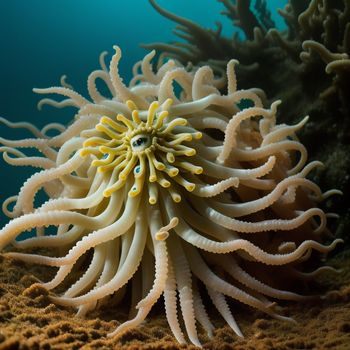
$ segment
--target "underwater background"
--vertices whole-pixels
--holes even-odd
[[[112,45],[119,45],[122,51],[122,58],[119,66],[121,75],[126,83],[131,79],[133,65],[150,51],[139,45],[157,42],[167,43],[180,40],[171,32],[176,24],[157,13],[147,0],[8,0],[0,2],[0,116],[13,122],[28,121],[41,128],[50,122],[69,123],[77,110],[73,108],[58,109],[45,105],[40,112],[36,105],[44,95],[37,95],[31,91],[35,87],[42,88],[60,85],[60,77],[67,74],[67,82],[78,92],[87,97],[86,81],[89,74],[99,67],[99,56],[102,51],[108,51],[107,64],[113,52]],[[335,294],[322,304],[309,305],[295,304],[282,304],[287,314],[296,315],[297,325],[293,326],[275,320],[265,319],[251,310],[238,307],[238,313],[248,337],[240,339],[236,349],[243,350],[248,348],[261,349],[333,349],[350,350],[350,251],[340,247],[333,254],[341,252],[330,260],[330,265],[343,271],[338,275],[327,275],[319,280],[325,289],[342,291],[340,296]],[[36,323],[53,343],[58,339],[82,338],[88,334],[96,349],[103,348],[105,333],[116,324],[114,310],[104,318],[97,312],[82,324],[71,312],[54,307],[43,290],[28,287],[38,281],[33,276],[47,280],[46,271],[34,265],[29,273],[26,266],[20,263],[12,265],[0,256],[0,262],[4,266],[0,270],[0,281],[5,281],[7,290],[0,282],[0,350],[19,348],[20,341],[7,336],[6,345],[2,346],[4,323],[8,325],[8,334],[12,334],[12,327],[27,329],[36,317]],[[243,42],[246,38],[241,30],[232,26],[232,22],[220,13],[224,8],[220,0],[155,0],[161,7],[171,12],[192,20],[204,27],[215,29],[215,21],[223,23],[223,36],[230,37],[236,30]],[[339,204],[333,211],[339,214],[339,207],[348,213],[349,192],[344,191],[349,182],[350,148],[341,148],[343,140],[339,140],[332,144],[330,162],[325,162],[330,174],[334,174],[331,184],[320,181],[321,187],[325,191],[335,187],[343,189],[345,205]],[[8,197],[17,194],[24,182],[36,169],[10,166],[0,157],[0,205]],[[122,339],[123,349],[127,349],[128,344],[134,338],[145,344],[145,349],[158,349],[147,344],[155,343],[161,350],[164,339],[169,342],[171,350],[173,339],[168,337],[168,327],[165,320],[153,320],[147,333],[143,328]],[[328,130],[333,135],[328,123],[312,115],[306,129],[306,138],[312,132],[313,138],[309,143],[321,145],[317,150],[330,143],[321,131]],[[277,30],[283,31],[288,28],[277,10],[286,6],[287,0],[266,0]],[[349,230],[350,214],[340,226],[331,217],[332,231],[345,239],[345,248],[350,246]],[[216,340],[224,341],[222,349],[229,349],[233,341],[228,328],[219,328],[214,339],[205,349],[213,349]],[[27,136],[26,132],[9,128],[0,123],[0,138],[17,139]],[[308,106],[303,112],[293,110],[295,100],[291,99],[290,104],[284,103],[299,122],[308,113]],[[307,76],[316,96],[323,87],[320,83],[324,78],[320,73],[314,80]],[[323,107],[310,98],[310,89],[303,102],[318,113]],[[33,350],[40,341],[39,335],[30,330],[25,337],[33,341]],[[295,82],[287,79],[284,92],[287,97],[289,91]],[[1,211],[0,216],[0,228],[10,221]],[[6,316],[7,309],[1,309],[4,304],[11,304],[13,316]],[[350,3],[348,0],[334,0],[329,3],[337,4]],[[318,64],[316,68],[323,72],[325,64]],[[350,116],[340,108],[336,112],[346,114],[346,118]],[[280,73],[285,67],[281,64],[282,69],[270,68]],[[68,341],[62,349],[71,349]],[[245,84],[251,87],[257,86],[249,81]],[[334,227],[342,227],[339,234]],[[300,85],[295,84],[295,90],[300,90]],[[253,9],[257,1],[251,0]],[[314,127],[321,120],[319,129]],[[5,298],[5,290],[11,291]],[[284,80],[282,73],[277,79]],[[346,174],[339,173],[342,168]],[[342,187],[341,179],[346,184]],[[277,94],[269,96],[274,99]]]
[[[118,0],[49,0],[12,0],[0,2],[0,116],[13,121],[28,121],[40,128],[50,122],[68,123],[74,115],[75,110],[71,108],[58,109],[45,105],[40,112],[37,108],[37,104],[41,97],[32,92],[32,88],[37,87],[41,88],[58,85],[61,75],[67,75],[67,80],[81,95],[86,95],[86,80],[89,73],[97,68],[99,55],[103,51],[113,52],[112,45],[121,46],[123,56],[120,65],[121,76],[127,81],[130,79],[132,66],[148,52],[139,45],[143,43],[172,41],[175,37],[172,33],[173,23],[160,15],[154,10],[147,0],[122,1]],[[159,0],[158,4],[170,11],[195,21],[207,28],[215,28],[215,22],[220,21],[223,25],[223,34],[230,37],[236,29],[228,19],[220,14],[224,7],[220,2],[209,0]],[[0,181],[1,185],[0,202],[18,192],[23,182],[33,170],[27,168],[10,166],[0,159]],[[281,16],[277,13],[277,9],[285,6],[287,0],[269,0],[268,5],[277,28],[284,30],[286,26]],[[25,135],[17,130],[9,129],[0,123],[0,136],[15,139]],[[1,227],[9,220],[2,214],[0,220]],[[240,36],[244,41],[244,34],[240,31]]]

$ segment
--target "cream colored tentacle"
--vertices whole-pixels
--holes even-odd
[[[225,320],[230,327],[235,333],[238,337],[243,337],[243,335],[230,310],[224,295],[221,293],[207,286],[208,293],[212,301],[216,308]]]
[[[153,50],[145,56],[141,62],[142,75],[143,74],[145,79],[148,83],[157,84],[158,84],[158,79],[156,75],[154,73],[152,67],[151,61],[155,55],[157,51]]]
[[[66,232],[62,235],[48,236],[44,236],[29,238],[23,241],[19,241],[13,240],[11,244],[15,247],[21,249],[31,248],[36,247],[56,247],[60,245],[64,245],[69,244],[76,241],[82,234],[85,228],[81,226],[74,226],[73,228]]]
[[[107,226],[113,222],[119,214],[122,205],[121,196],[113,195],[111,200],[106,210],[94,219],[98,219],[100,223],[100,227]],[[51,246],[59,244],[66,244],[73,241],[80,235],[84,232],[79,226],[75,226],[65,234],[60,236],[48,237],[41,237],[37,238],[37,240],[41,239],[40,244],[42,246]],[[71,265],[61,266],[58,271],[55,278],[51,281],[45,284],[44,287],[48,289],[52,289],[62,282],[68,274],[73,266],[74,263],[69,264]],[[34,244],[35,242],[33,238]],[[114,256],[115,259],[115,253]]]
[[[276,156],[270,156],[266,162],[262,165],[255,168],[249,169],[240,169],[228,167],[224,166],[220,164],[216,164],[205,159],[199,156],[194,157],[195,164],[200,166],[204,169],[203,173],[209,176],[216,178],[222,179],[226,179],[230,177],[236,177],[243,180],[250,179],[258,178],[263,176],[267,174],[271,171],[274,166],[276,162]]]
[[[256,200],[248,201],[241,203],[235,203],[233,204],[216,202],[214,200],[209,203],[215,209],[226,215],[233,217],[239,217],[251,214],[262,210],[270,206],[278,201],[281,197],[284,192],[293,186],[300,186],[308,188],[316,194],[316,198],[320,198],[322,195],[320,188],[315,184],[309,180],[302,178],[291,177],[284,179],[269,193]]]
[[[169,259],[168,275],[164,291],[164,298],[166,317],[171,330],[175,337],[177,341],[181,344],[185,344],[186,342],[182,331],[179,323],[177,311],[177,301],[176,282],[172,263]]]
[[[127,200],[124,211],[118,220],[117,220],[112,224],[89,234],[81,239],[68,253],[65,257],[59,258],[44,257],[33,254],[27,254],[23,255],[19,253],[7,253],[7,255],[26,261],[34,263],[43,264],[50,266],[61,266],[73,263],[74,262],[89,249],[94,247],[97,245],[113,239],[119,236],[128,230],[133,223],[136,217],[136,213],[139,206],[140,200],[139,196]],[[48,213],[28,214],[23,218],[25,218],[29,217],[29,219],[24,221],[25,225],[31,224],[35,227],[50,224],[58,224],[66,222],[71,222],[78,225],[86,224],[94,229],[93,223],[96,224],[93,219],[89,219],[78,213],[64,213],[65,217],[61,217],[59,212]],[[0,247],[2,247],[3,243],[1,239],[3,230],[12,228],[9,235],[12,239],[19,232],[24,230],[20,227],[16,226],[17,222],[24,217],[22,217],[14,220],[3,228],[0,232]],[[37,216],[40,218],[35,218],[36,223],[40,220],[39,224],[32,223],[31,216]],[[118,190],[114,196],[120,195]],[[51,222],[56,218],[56,222]]]
[[[92,284],[92,283],[98,279],[98,277],[102,271],[105,259],[106,247],[106,242],[94,248],[94,253],[88,268],[87,268],[82,276],[73,284],[68,289],[64,294],[64,297],[73,297],[79,294]]]
[[[93,207],[97,205],[104,199],[103,194],[104,189],[105,191],[106,185],[106,181],[103,181],[95,192],[89,195],[84,198],[59,198],[50,200],[46,202],[40,207],[35,211],[40,212],[45,212],[53,210],[67,210],[86,209],[90,207]]]
[[[211,185],[204,185],[196,183],[195,189],[191,192],[195,195],[201,197],[213,197],[219,194],[232,187],[238,187],[239,183],[239,179],[236,177],[231,177],[229,178],[221,181],[215,184]]]
[[[274,130],[273,130],[263,138],[263,140],[261,144],[262,147],[272,143],[274,143],[284,139],[289,136],[294,135],[294,133],[302,128],[307,122],[309,118],[307,115],[302,121],[295,125],[290,126],[286,125],[283,124],[278,126],[279,127]]]
[[[103,243],[107,246],[106,249],[106,255],[104,264],[102,272],[94,288],[96,289],[111,280],[111,279],[116,272],[118,267],[119,259],[119,238],[116,238],[113,242],[109,243]],[[98,305],[97,300],[93,302],[84,304],[80,306],[77,312],[77,317],[84,317],[88,311],[92,310]],[[103,299],[101,301],[102,303],[109,297],[107,297]]]
[[[121,52],[120,47],[114,46],[115,52],[110,63],[109,73],[111,81],[114,87],[117,96],[124,102],[128,100],[133,100],[136,105],[141,109],[147,109],[148,105],[147,101],[141,98],[135,94],[130,91],[123,83],[119,75],[118,69],[118,65],[121,57]]]
[[[272,303],[263,302],[250,295],[225,281],[213,273],[209,268],[198,252],[198,251],[188,244],[184,244],[185,251],[192,270],[195,275],[207,286],[212,289],[218,292],[228,296],[243,303],[258,309],[274,317],[278,316],[271,310]]]
[[[88,91],[90,96],[96,104],[97,104],[107,99],[106,97],[101,94],[98,90],[96,86],[96,81],[98,78],[105,82],[105,83],[112,95],[113,96],[115,96],[115,91],[111,81],[108,73],[104,71],[98,70],[96,70],[91,73],[88,78],[87,84],[88,88]]]
[[[47,141],[49,146],[56,147],[60,147],[66,142],[72,138],[75,137],[79,136],[80,132],[86,129],[87,129],[91,128],[95,126],[99,119],[95,116],[81,116],[69,126],[68,126],[66,130],[59,135],[52,138]]]
[[[73,107],[77,107],[77,103],[72,99],[71,98],[60,101],[58,101],[48,98],[43,98],[37,103],[37,107],[39,111],[41,111],[44,105],[52,106],[53,107],[58,108]]]
[[[0,137],[0,144],[11,147],[16,148],[35,148],[49,159],[54,160],[56,159],[57,153],[54,149],[49,146],[49,140],[47,139],[33,139],[29,138],[21,140],[11,140],[5,139]]]
[[[214,117],[213,117],[206,116],[199,119],[200,118],[190,118],[189,121],[190,125],[197,129],[217,129],[223,132],[225,132],[226,128],[227,128],[228,120],[227,121]]]
[[[66,126],[60,123],[54,122],[53,122],[45,125],[41,130],[41,131],[44,136],[45,137],[49,138],[53,136],[49,136],[48,133],[54,131],[57,133],[61,133],[65,131],[66,130]]]
[[[228,256],[224,256],[222,261],[219,261],[215,255],[210,256],[210,261],[214,261],[232,276],[236,280],[248,287],[258,292],[267,296],[284,300],[290,300],[303,301],[315,299],[315,296],[306,296],[291,292],[277,289],[269,286],[250,275],[241,268],[238,264],[233,257]]]
[[[261,116],[268,119],[272,117],[276,113],[276,109],[278,104],[275,101],[272,105],[270,111],[259,107],[253,107],[245,109],[233,116],[227,126],[225,133],[225,138],[222,151],[218,157],[218,162],[224,162],[228,157],[232,149],[236,147],[237,143],[236,136],[238,127],[243,120],[249,119],[255,116]]]
[[[285,230],[292,230],[300,226],[313,217],[318,216],[321,222],[315,230],[315,233],[321,233],[324,229],[326,225],[326,217],[323,211],[318,208],[313,208],[309,209],[292,219],[275,219],[265,220],[258,222],[247,222],[238,220],[227,216],[212,208],[203,202],[198,201],[197,203],[192,202],[195,207],[196,207],[208,218],[219,225],[234,231],[242,233],[259,233],[268,231]]]
[[[24,154],[23,153],[11,148],[7,147],[0,147],[0,152],[3,152],[3,158],[5,162],[13,166],[27,166],[36,167],[44,169],[49,169],[55,166],[55,162],[47,158],[43,157],[29,157]],[[7,153],[11,153],[17,156],[17,158],[10,157]]]
[[[169,244],[169,252],[174,265],[175,272],[177,284],[177,288],[179,292],[179,297],[183,318],[189,339],[195,345],[200,347],[201,345],[199,341],[196,326],[194,309],[193,302],[192,284],[191,277],[191,272],[188,263],[181,245],[177,237],[172,235],[168,238]]]
[[[208,337],[211,338],[213,337],[213,331],[215,328],[211,322],[208,315],[204,305],[196,283],[195,283],[193,288],[194,304],[195,317],[202,326],[207,333]]]
[[[210,85],[210,82],[213,82],[214,76],[213,72],[209,66],[203,66],[196,70],[196,71],[193,78],[192,87],[192,92],[193,100],[197,100],[203,97],[207,96],[211,94],[219,94],[219,92],[214,85]]]
[[[82,96],[76,92],[70,89],[63,87],[51,87],[49,88],[35,88],[32,90],[36,93],[41,94],[57,94],[69,97],[75,103],[76,107],[82,107],[90,102]]]
[[[140,263],[145,245],[146,236],[143,233],[144,225],[146,222],[146,216],[140,211],[136,220],[135,233],[129,253],[122,267],[117,272],[109,282],[95,289],[94,289],[83,295],[75,298],[69,298],[63,297],[57,298],[53,298],[54,301],[61,305],[70,306],[77,306],[95,301],[113,293],[118,290],[129,281],[136,271]]]
[[[25,129],[32,133],[35,137],[40,138],[44,138],[44,136],[39,129],[32,124],[27,122],[12,122],[6,119],[7,118],[0,117],[0,122],[8,127],[13,128],[18,128]]]
[[[238,161],[252,161],[267,157],[282,151],[287,151],[291,150],[300,152],[300,158],[297,164],[291,169],[287,171],[287,175],[293,175],[302,169],[305,164],[307,160],[307,152],[305,147],[301,143],[294,141],[289,140],[285,140],[254,149],[246,150],[241,149],[237,147],[233,149],[231,154],[232,158]]]
[[[33,207],[35,195],[42,185],[46,182],[56,179],[61,176],[72,172],[82,164],[84,160],[79,154],[75,154],[69,161],[56,168],[45,170],[35,174],[25,182],[20,191],[18,195],[18,199],[14,209],[15,212],[20,211],[24,213],[29,213],[33,211]]]
[[[173,82],[176,81],[180,84],[188,96],[191,96],[191,78],[189,73],[183,68],[176,68],[172,70],[167,72],[166,73],[160,83],[158,93],[158,100],[160,104],[164,103],[169,97],[176,103],[180,102],[174,93]]]
[[[136,307],[138,311],[134,319],[128,321],[118,326],[116,330],[108,335],[110,337],[123,332],[140,324],[146,317],[153,305],[164,291],[167,277],[168,265],[168,255],[165,241],[157,241],[155,237],[159,229],[159,225],[160,219],[158,210],[152,210],[151,212],[150,229],[154,246],[155,260],[156,267],[155,270],[155,277],[153,287],[145,298],[140,301]]]

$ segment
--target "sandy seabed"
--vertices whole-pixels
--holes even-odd
[[[172,336],[165,318],[161,302],[157,304],[143,325],[138,328],[111,339],[106,337],[107,333],[115,329],[119,320],[125,320],[128,313],[113,305],[108,305],[88,315],[86,319],[74,317],[74,310],[62,308],[51,303],[47,291],[38,284],[39,279],[46,281],[51,277],[54,271],[38,266],[30,266],[21,262],[0,258],[0,350],[92,349],[107,350],[111,349],[146,350],[198,349],[191,345],[179,345]],[[208,310],[214,324],[217,328],[214,332],[214,336],[211,340],[199,328],[200,338],[204,349],[236,350],[295,349],[350,349],[350,250],[335,257],[330,261],[330,265],[343,270],[340,274],[329,274],[322,276],[321,284],[329,290],[338,289],[340,294],[331,294],[326,300],[312,304],[285,303],[280,307],[283,314],[291,316],[297,321],[296,325],[275,320],[250,308],[233,303],[231,308],[246,338],[238,338],[217,314]]]

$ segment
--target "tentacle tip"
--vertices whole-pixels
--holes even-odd
[[[132,113],[137,112],[137,107],[135,103],[131,100],[127,100],[126,103],[126,104],[130,111],[134,112]]]
[[[149,200],[149,204],[153,205],[157,203],[157,201],[155,197],[150,197]]]
[[[198,140],[202,138],[203,137],[203,133],[201,132],[197,132],[194,134],[194,138]]]
[[[107,338],[112,338],[116,336],[119,332],[117,332],[117,330],[114,331],[107,334]]]
[[[173,103],[174,102],[172,98],[166,98],[168,99],[164,102],[168,105],[169,108]]]
[[[103,123],[107,123],[109,118],[105,116],[103,116],[100,118],[100,122]]]
[[[315,164],[315,166],[323,168],[325,168],[325,164],[322,162],[318,160],[311,163]]]
[[[132,198],[136,197],[139,193],[139,191],[135,190],[130,190],[128,193],[128,197]]]
[[[102,132],[103,130],[103,126],[101,124],[97,124],[95,127],[96,130]]]
[[[180,203],[182,199],[181,196],[173,196],[172,198],[175,203]]]
[[[164,188],[168,188],[172,185],[171,184],[169,181],[165,180],[166,181],[161,182],[161,186]]]
[[[238,65],[239,64],[239,60],[235,59],[231,59],[228,63],[228,64],[233,65]]]
[[[306,116],[305,116],[301,122],[304,124],[305,123],[309,120],[310,116],[308,115]]]
[[[162,171],[166,169],[164,168],[166,168],[164,164],[157,164],[156,167],[157,170]]]
[[[274,165],[276,163],[276,159],[277,160],[275,155],[273,155],[269,157],[268,162],[269,164]]]
[[[88,152],[87,151],[83,149],[84,150],[80,150],[79,153],[79,155],[84,158],[88,155]]]
[[[178,225],[179,221],[179,218],[178,217],[174,217],[170,220],[170,224],[172,228]]]
[[[277,108],[282,102],[283,101],[279,99],[279,100],[274,101],[272,104],[272,109],[277,109]]]
[[[151,175],[150,177],[149,175],[149,182],[151,182],[152,183],[157,181],[157,177],[155,175]]]
[[[191,192],[194,191],[195,187],[196,187],[195,184],[189,184],[191,185],[186,185],[185,187],[187,191]]]
[[[167,239],[169,237],[169,233],[166,231],[160,231],[155,234],[155,239],[159,241],[163,241]]]
[[[154,109],[152,108],[157,109],[159,106],[159,102],[157,101],[153,101],[150,106],[149,109]]]
[[[176,170],[171,170],[169,171],[169,175],[170,177],[174,177],[178,175],[179,174],[179,170],[178,169]]]
[[[121,52],[121,50],[119,46],[117,45],[113,45],[113,48],[117,54],[120,54]]]
[[[214,336],[213,331],[208,331],[207,334],[208,338],[212,339]]]
[[[202,348],[202,344],[200,343],[199,339],[190,339],[191,343],[197,347],[200,348]]]
[[[194,149],[192,149],[185,152],[186,157],[187,156],[190,157],[196,155],[196,150]]]
[[[341,244],[345,243],[344,242],[344,240],[339,238],[334,241],[334,245]]]
[[[106,190],[103,192],[103,196],[106,197],[110,197],[112,193],[110,190]]]

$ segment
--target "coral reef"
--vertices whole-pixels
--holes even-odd
[[[153,7],[162,15],[178,24],[174,33],[186,42],[175,42],[170,44],[158,43],[143,45],[150,49],[156,48],[179,60],[184,64],[190,61],[195,65],[209,64],[220,76],[227,62],[233,58],[239,60],[240,64],[237,71],[238,79],[242,87],[256,86],[263,89],[270,100],[282,99],[284,103],[281,107],[279,117],[282,122],[294,123],[299,115],[310,115],[310,123],[300,134],[300,138],[309,150],[311,159],[318,159],[333,166],[320,171],[314,178],[323,186],[336,187],[346,193],[350,192],[350,178],[348,174],[350,167],[350,124],[349,84],[350,64],[350,0],[290,0],[285,9],[278,11],[289,27],[285,33],[272,28],[271,18],[263,2],[257,1],[256,5],[260,10],[253,10],[251,0],[220,0],[226,9],[222,13],[229,17],[234,25],[242,29],[247,38],[241,40],[237,33],[231,38],[224,37],[221,33],[220,28],[216,31],[206,29],[187,19],[175,15],[159,7],[154,0],[149,0]],[[334,231],[348,241],[347,233],[350,228],[349,196],[345,196],[331,203],[340,216],[339,224],[333,226]],[[344,155],[341,162],[334,162],[340,154]]]
[[[48,295],[49,300],[59,305],[77,308],[77,315],[81,316],[110,303],[130,302],[130,319],[120,324],[109,336],[119,335],[141,324],[159,298],[163,296],[168,324],[179,343],[186,343],[185,329],[190,343],[200,346],[197,327],[201,325],[210,338],[214,328],[205,307],[208,297],[232,330],[241,338],[242,333],[230,309],[228,299],[236,300],[279,320],[292,322],[291,318],[280,313],[273,300],[309,301],[319,299],[319,295],[301,295],[296,285],[321,273],[335,270],[326,266],[316,268],[313,257],[327,255],[341,240],[334,240],[328,246],[321,243],[329,234],[326,225],[328,215],[316,205],[339,191],[333,190],[322,193],[319,187],[306,177],[321,164],[315,160],[307,165],[307,151],[294,134],[303,127],[307,118],[292,126],[276,123],[278,100],[268,109],[263,106],[260,89],[237,89],[234,59],[228,62],[226,77],[215,78],[212,69],[207,66],[188,70],[173,60],[159,61],[156,72],[152,67],[153,51],[134,66],[135,76],[127,87],[117,72],[122,51],[117,46],[108,70],[102,54],[101,69],[92,72],[88,78],[89,100],[77,93],[62,79],[63,86],[33,90],[41,94],[57,94],[66,97],[60,101],[46,98],[41,102],[55,106],[74,106],[78,110],[72,123],[51,138],[44,133],[55,126],[50,124],[42,131],[28,123],[14,124],[4,121],[10,126],[26,128],[35,137],[19,140],[0,139],[4,158],[9,164],[43,168],[25,182],[17,195],[6,200],[2,209],[12,219],[0,232],[0,247],[5,250],[9,244],[17,250],[32,249],[25,252],[4,251],[3,257],[59,268],[52,280],[38,284],[38,290],[55,290],[60,296]],[[36,230],[36,235],[22,240],[15,239],[25,230]],[[106,96],[97,89],[96,80],[104,82],[111,96]],[[47,198],[37,200],[35,195],[43,188]],[[249,100],[251,107],[242,107],[242,100]],[[128,297],[128,281],[131,289],[131,301]],[[54,232],[47,231],[47,226],[54,226]],[[21,149],[33,150],[26,155]],[[226,86],[227,94],[219,92]],[[307,267],[314,272],[304,272]]]

